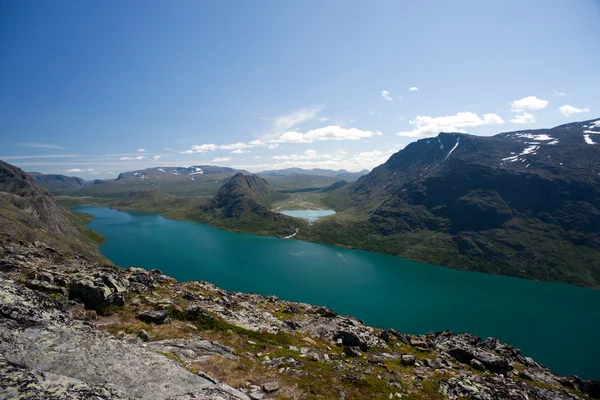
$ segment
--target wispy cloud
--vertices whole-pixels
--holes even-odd
[[[136,152],[141,153],[146,152],[146,149],[142,148],[140,148],[136,150],[138,151]]]
[[[229,157],[218,157],[214,159],[213,158],[212,162],[226,162],[231,160],[233,158]]]
[[[75,168],[71,169],[68,169],[63,172],[67,173],[76,173],[83,172],[83,169]]]
[[[60,158],[66,158],[81,157],[81,155],[28,155],[26,156],[0,156],[1,161],[2,160],[10,160],[31,159],[39,159]]]
[[[413,86],[408,89],[408,90],[412,92],[415,92],[419,90],[419,88],[415,86]]]
[[[318,114],[321,111],[322,107],[315,107],[311,108],[306,108],[297,110],[287,115],[278,116],[270,118],[272,121],[274,130],[279,131],[288,130],[296,126],[309,121],[315,118]]]
[[[121,157],[120,160],[143,160],[147,158],[146,156],[138,156],[134,157]]]
[[[32,142],[21,142],[23,143],[18,143],[19,146],[32,147],[38,148],[57,149],[63,149],[66,147],[59,146],[55,144],[44,143]]]

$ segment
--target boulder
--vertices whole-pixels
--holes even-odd
[[[352,332],[340,331],[334,336],[334,340],[341,339],[343,346],[355,347],[359,347],[363,351],[367,351],[368,347],[366,343],[362,340],[360,338],[356,333]]]
[[[149,323],[162,324],[166,321],[168,317],[168,313],[163,310],[152,310],[154,311],[149,311],[138,313],[134,316],[138,319],[144,322]]]
[[[405,354],[401,355],[401,363],[404,365],[414,365],[416,361],[416,356],[409,354]]]
[[[69,297],[70,299],[79,300],[89,309],[97,309],[110,304],[109,298],[113,293],[111,289],[104,285],[99,285],[88,279],[79,279],[71,282]]]
[[[482,371],[485,371],[486,368],[485,367],[480,361],[476,359],[472,359],[471,361],[470,359],[470,364],[474,369]]]
[[[271,393],[275,392],[280,389],[280,386],[278,382],[276,381],[272,381],[274,382],[268,382],[263,384],[262,387],[263,391],[264,391],[267,393]]]
[[[350,357],[359,357],[361,354],[359,350],[359,347],[355,346],[344,346],[344,348],[343,350],[346,355]]]

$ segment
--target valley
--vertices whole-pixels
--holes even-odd
[[[180,169],[155,168],[121,175],[116,181],[98,181],[80,188],[67,187],[53,190],[62,205],[101,205],[123,210],[162,211],[165,217],[200,222],[231,231],[286,237],[302,227],[294,238],[393,255],[416,261],[459,269],[515,276],[537,280],[563,282],[592,287],[600,287],[600,219],[598,183],[600,171],[599,147],[589,143],[585,138],[600,132],[598,119],[546,129],[503,133],[490,137],[480,137],[457,133],[442,133],[436,138],[421,139],[395,154],[385,163],[352,182],[334,180],[340,177],[299,174],[295,171],[257,174],[257,179],[264,183],[260,193],[243,183],[244,190],[237,191],[225,184],[236,174],[253,176],[244,171],[203,166]],[[334,210],[336,214],[311,224],[279,214],[281,210],[330,210]],[[219,194],[229,199],[227,212],[212,199]]]

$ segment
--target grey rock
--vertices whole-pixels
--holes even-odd
[[[143,312],[135,314],[135,317],[140,320],[147,323],[164,324],[168,317],[168,313],[163,310],[154,310],[150,311]]]
[[[264,391],[267,393],[272,393],[278,391],[280,388],[280,386],[278,382],[276,381],[272,381],[274,382],[268,382],[263,384],[262,387],[263,391]]]
[[[480,371],[485,371],[486,369],[486,368],[483,363],[476,359],[471,359],[470,361],[470,365],[475,369],[479,370]]]
[[[343,350],[346,355],[350,357],[359,357],[361,354],[359,350],[360,350],[360,348],[356,346],[344,346],[344,348]]]
[[[401,363],[404,365],[414,365],[416,361],[416,356],[409,354],[405,354],[401,355]]]
[[[122,398],[110,393],[126,393],[127,398],[158,399],[180,398],[185,399],[209,399],[212,391],[223,392],[223,388],[202,377],[190,373],[178,363],[145,348],[69,320],[65,312],[60,309],[60,305],[41,294],[0,276],[0,353],[6,361],[0,372],[0,380],[7,376],[4,370],[13,368],[17,364],[24,370],[16,374],[27,379],[48,380],[47,376],[59,376],[63,383],[59,384],[60,390],[88,390],[92,393],[105,388],[108,394],[96,396],[101,399]],[[39,371],[47,378],[33,377],[26,371]],[[55,398],[88,399],[94,396],[65,396]],[[14,390],[14,386],[0,385],[0,390]],[[230,399],[247,399],[247,397],[228,394]],[[83,382],[80,389],[75,388],[70,382]],[[54,398],[42,394],[29,398]],[[112,390],[102,385],[110,381]],[[9,393],[2,398],[15,397]],[[45,393],[43,387],[36,393]]]

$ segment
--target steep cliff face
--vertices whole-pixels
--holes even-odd
[[[595,286],[600,286],[600,144],[600,120],[592,120],[545,129],[511,132],[489,137],[478,137],[460,133],[440,133],[437,137],[418,140],[392,156],[388,161],[354,183],[330,194],[328,202],[340,209],[361,217],[360,228],[367,240],[353,239],[347,244],[448,266]],[[411,238],[421,237],[424,241],[419,240],[422,251],[407,246]],[[345,244],[345,239],[339,234],[337,243]],[[326,230],[318,237],[326,239],[328,235]]]
[[[81,216],[58,206],[53,197],[30,176],[18,168],[0,161],[0,241],[22,241],[28,243],[41,242],[51,245],[56,248],[93,259],[104,259],[97,250],[97,241],[102,240],[101,236],[87,229]]]
[[[76,177],[67,176],[58,174],[44,174],[33,172],[27,172],[28,175],[34,178],[35,181],[40,185],[50,191],[59,191],[62,189],[79,188],[84,186],[84,182],[82,178]]]
[[[41,223],[54,232],[67,235],[73,234],[73,229],[62,211],[56,204],[48,191],[35,182],[33,178],[18,168],[6,163],[0,161],[0,197],[6,206],[9,204],[32,219]]]

